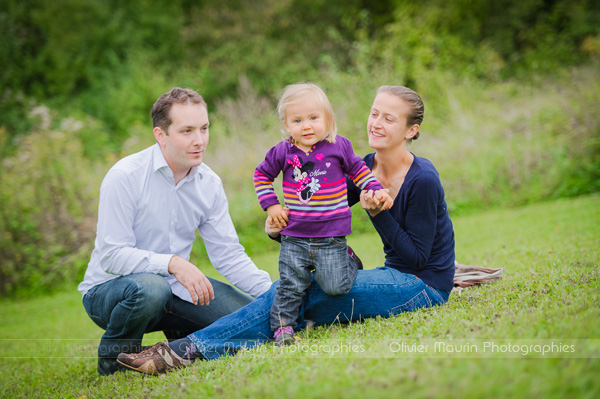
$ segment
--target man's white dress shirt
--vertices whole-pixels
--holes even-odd
[[[228,204],[220,177],[205,164],[192,168],[189,174],[176,185],[173,174],[162,153],[159,144],[154,145],[144,150],[121,159],[109,170],[102,183],[100,193],[97,232],[94,249],[83,281],[78,288],[82,295],[95,286],[120,276],[138,273],[155,273],[163,276],[169,281],[174,295],[191,302],[190,293],[168,271],[168,264],[174,254],[189,260],[197,229],[203,239],[211,263],[228,281],[243,291],[255,297],[268,290],[272,284],[268,273],[258,269],[245,252],[239,240],[228,211]]]

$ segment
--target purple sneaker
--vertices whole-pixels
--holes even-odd
[[[293,328],[288,326],[289,327],[279,327],[274,334],[275,344],[277,346],[291,345],[295,341],[294,338]]]
[[[360,259],[352,249],[349,245],[348,247],[348,253],[350,257],[355,263],[357,267],[358,270],[363,270],[363,265],[361,260]]]

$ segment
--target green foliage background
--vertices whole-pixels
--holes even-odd
[[[157,97],[175,85],[194,88],[205,96],[211,112],[211,144],[206,162],[222,176],[241,241],[252,255],[273,247],[260,231],[265,219],[253,192],[250,174],[267,149],[281,138],[274,112],[277,94],[287,84],[302,80],[315,81],[325,89],[333,103],[341,133],[352,140],[359,155],[369,152],[364,133],[366,116],[376,88],[383,84],[402,84],[416,89],[424,98],[427,108],[421,136],[411,150],[432,160],[440,171],[452,215],[493,207],[503,207],[600,191],[600,3],[592,0],[455,0],[451,1],[365,0],[204,0],[140,0],[124,2],[116,0],[6,0],[0,3],[0,138],[0,296],[35,295],[80,281],[93,245],[98,190],[103,175],[117,159],[152,144],[149,110]],[[359,209],[353,223],[355,232],[371,230]],[[210,267],[200,244],[193,250],[193,260],[203,267]]]

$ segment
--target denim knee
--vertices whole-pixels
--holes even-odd
[[[322,291],[327,294],[333,296],[340,295],[348,293],[351,289],[353,284],[353,280],[348,283],[344,283],[342,286],[342,284],[329,286],[325,285],[321,286]]]
[[[167,311],[167,305],[172,298],[172,293],[170,285],[164,277],[153,274],[138,274],[135,278],[130,280],[124,292],[124,298],[131,302],[133,310],[150,315],[155,314]]]
[[[317,272],[315,279],[324,293],[333,296],[347,294],[352,288],[357,274],[357,270],[353,264],[348,268],[344,268],[337,270],[333,273],[331,272],[323,274]]]

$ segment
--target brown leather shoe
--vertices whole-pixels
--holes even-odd
[[[132,353],[128,354],[122,353],[118,355],[117,360],[118,363],[130,369],[147,374],[156,375],[179,368],[188,366],[192,364],[194,360],[186,360],[176,354],[168,345],[168,341],[164,340],[139,353]]]

